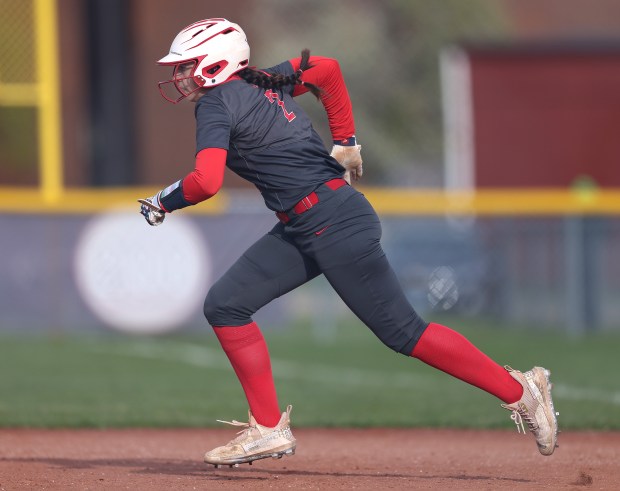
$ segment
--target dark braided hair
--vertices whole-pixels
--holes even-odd
[[[308,88],[314,94],[317,99],[321,96],[323,92],[321,88],[313,84],[300,80],[304,71],[313,67],[309,63],[310,51],[305,48],[302,53],[300,68],[294,74],[287,76],[280,74],[270,75],[251,67],[245,68],[237,73],[241,78],[247,82],[266,89],[280,89],[285,86],[290,85],[302,85]]]

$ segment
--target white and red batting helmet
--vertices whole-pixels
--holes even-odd
[[[175,38],[172,43],[169,54],[159,60],[158,64],[174,67],[171,79],[159,83],[160,92],[165,99],[175,104],[200,88],[214,87],[224,82],[232,75],[248,66],[249,62],[250,50],[245,33],[239,25],[222,18],[213,18],[199,21],[184,28]],[[168,93],[170,88],[179,97],[173,97]],[[178,70],[181,66],[185,67],[183,71]],[[192,84],[182,82],[190,80]]]

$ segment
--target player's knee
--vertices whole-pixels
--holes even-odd
[[[376,334],[379,338],[387,347],[396,352],[410,357],[415,346],[425,330],[428,327],[429,323],[423,320],[420,316],[416,315],[406,327],[405,329],[383,330]]]
[[[406,356],[412,356],[413,350],[426,329],[429,325],[429,322],[425,321],[423,318],[416,314],[413,324],[412,335],[410,341],[404,346],[402,346],[398,352]]]
[[[232,297],[219,289],[216,284],[210,290],[205,300],[203,311],[206,318],[211,326],[235,326],[248,324],[251,320],[251,316],[243,306],[237,304]]]
[[[203,309],[204,314],[208,322],[212,325],[218,325],[213,323],[215,319],[219,316],[220,304],[213,289],[211,289],[208,294],[204,302]]]
[[[217,288],[214,287],[210,289],[204,303],[204,315],[211,326],[226,326],[230,325],[231,314],[229,313],[230,309],[227,305],[226,298],[222,296]]]

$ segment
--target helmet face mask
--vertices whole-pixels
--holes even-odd
[[[183,29],[175,38],[172,43],[169,54],[158,61],[160,65],[173,66],[172,78],[158,83],[160,92],[165,99],[176,104],[202,88],[206,89],[218,85],[229,79],[232,75],[248,66],[249,62],[250,49],[244,32],[238,25],[220,18],[199,21]]]
[[[172,77],[167,80],[158,82],[158,86],[161,94],[166,100],[175,104],[190,96],[201,88],[202,84],[197,83],[194,73],[196,69],[197,61],[192,59],[191,61],[177,64],[173,66]]]

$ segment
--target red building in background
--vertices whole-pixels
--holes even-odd
[[[449,187],[568,187],[586,178],[604,187],[620,187],[620,82],[620,44],[537,42],[523,42],[506,45],[473,45],[450,48],[442,56],[442,73],[446,130],[446,182]]]

